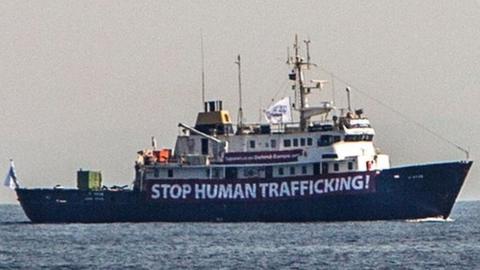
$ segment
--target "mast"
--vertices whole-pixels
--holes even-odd
[[[242,94],[241,75],[241,62],[240,53],[237,57],[237,61],[234,63],[238,65],[238,77],[239,101],[238,117],[237,121],[238,126],[240,129],[243,125],[243,118],[242,99]]]
[[[201,54],[202,68],[201,72],[202,80],[202,107],[204,106],[205,102],[205,71],[204,54],[203,37],[203,31],[201,34]]]
[[[304,70],[308,70],[313,66],[315,68],[316,64],[310,62],[310,40],[303,40],[306,48],[306,60],[301,56],[299,51],[298,36],[295,34],[294,51],[294,56],[286,62],[294,66],[289,75],[289,79],[295,83],[292,87],[295,93],[295,102],[293,108],[299,112],[299,127],[302,132],[307,131],[308,125],[311,118],[316,115],[328,114],[333,108],[333,104],[330,102],[323,102],[316,106],[310,107],[307,99],[307,95],[311,94],[311,90],[314,89],[322,90],[323,84],[327,82],[323,80],[308,80],[310,81],[305,83]]]
[[[300,113],[300,127],[301,131],[305,131],[307,124],[307,119],[306,119],[304,111],[306,103],[305,96],[306,98],[306,89],[304,85],[304,79],[303,77],[302,66],[306,64],[302,62],[304,61],[303,60],[299,54],[298,36],[296,34],[295,37],[295,42],[294,46],[295,52],[294,66],[296,70],[299,89],[298,89],[300,97],[300,108],[297,109]],[[307,49],[308,47],[308,42],[307,44]]]

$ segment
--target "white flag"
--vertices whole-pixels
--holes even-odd
[[[286,97],[271,106],[266,110],[265,111],[265,116],[268,122],[272,124],[285,123],[291,122],[291,117],[290,98]]]
[[[4,181],[4,185],[12,189],[18,188],[18,182],[14,164],[13,160],[10,160],[10,167],[8,172]]]

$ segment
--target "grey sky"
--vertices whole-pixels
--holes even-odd
[[[75,186],[76,169],[102,169],[106,185],[131,184],[136,150],[149,146],[150,136],[156,135],[159,146],[174,146],[177,122],[193,123],[197,111],[201,109],[201,87],[200,32],[204,35],[208,99],[221,98],[236,120],[237,86],[235,58],[238,53],[242,54],[244,104],[247,121],[258,121],[260,107],[268,105],[272,98],[290,94],[287,85],[286,47],[291,45],[295,33],[311,40],[311,54],[316,63],[354,86],[352,97],[354,108],[363,107],[377,131],[376,145],[390,155],[393,165],[465,158],[461,152],[360,93],[357,89],[386,103],[452,141],[469,148],[473,159],[478,157],[480,132],[478,103],[480,99],[480,4],[476,1],[331,1],[13,1],[0,1],[0,92],[2,99],[0,110],[0,171],[8,172],[8,158],[14,158],[22,184],[29,187],[54,185]],[[480,199],[479,170],[475,164],[461,193],[461,199]],[[344,89],[347,85],[338,79],[334,81],[336,104],[345,107]],[[14,203],[15,194],[3,187],[0,191],[0,203]],[[318,78],[332,79],[326,72],[317,72]],[[322,94],[327,98],[334,96],[330,90]]]

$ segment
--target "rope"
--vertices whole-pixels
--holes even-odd
[[[276,93],[274,94],[271,100],[269,100],[269,106],[273,104],[274,100],[277,99],[277,98],[281,91],[283,91],[282,94],[282,96],[286,96],[285,95],[288,89],[288,79],[284,79],[281,83],[277,89]]]
[[[359,90],[361,89],[344,80],[331,72],[320,66],[318,66],[322,71],[328,74],[332,77],[346,85],[348,85],[351,89],[356,91],[368,98],[376,102],[395,113],[405,120],[414,124],[435,137],[447,143],[461,151],[466,155],[466,159],[469,160],[469,151],[463,147],[439,134],[421,123],[411,118],[405,114],[386,103],[370,95],[365,91]]]

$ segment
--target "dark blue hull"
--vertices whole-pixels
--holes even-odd
[[[209,200],[179,199],[152,200],[152,193],[132,191],[87,191],[55,189],[17,189],[18,198],[28,218],[34,223],[54,223],[77,222],[89,223],[108,222],[152,222],[156,221],[175,222],[296,222],[337,221],[415,219],[433,217],[448,217],[472,164],[471,161],[453,162],[399,167],[372,173],[372,188],[367,192],[334,192],[317,196],[304,196],[262,199],[257,197],[246,200],[222,199]]]

